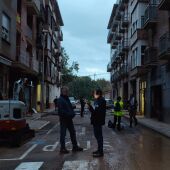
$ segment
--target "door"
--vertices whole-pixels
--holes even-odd
[[[162,107],[162,87],[160,84],[159,86],[155,86],[151,88],[151,117],[154,118],[159,119],[157,120],[161,121],[163,120]]]

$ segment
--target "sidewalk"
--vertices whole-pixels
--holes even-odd
[[[28,115],[26,116],[26,120],[30,127],[32,129],[36,131],[40,130],[51,122],[44,120],[41,119],[41,118],[50,113],[54,113],[54,109],[48,109],[46,110],[42,113],[33,113],[32,115]]]
[[[160,122],[156,120],[152,119],[139,116],[137,116],[138,120],[138,123],[157,132],[169,138],[170,138],[170,124],[165,124],[167,123]],[[125,115],[125,117],[129,119],[129,115]]]

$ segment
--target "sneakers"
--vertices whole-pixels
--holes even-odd
[[[77,147],[73,147],[72,152],[79,152],[83,151],[83,148],[82,148],[78,146]]]
[[[69,151],[67,149],[63,148],[63,150],[61,147],[60,152],[60,154],[69,154]]]
[[[104,153],[99,151],[95,151],[94,153],[93,151],[93,157],[97,157],[95,158],[99,157],[103,157],[104,155]]]

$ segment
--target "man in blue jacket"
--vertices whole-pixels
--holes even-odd
[[[91,113],[91,123],[93,126],[94,131],[94,135],[96,139],[98,144],[98,148],[97,151],[93,152],[93,157],[102,157],[104,155],[103,152],[103,136],[102,127],[105,123],[106,111],[106,102],[104,98],[103,96],[102,98],[102,91],[100,89],[96,89],[98,90],[95,90],[94,95],[95,100],[94,103],[94,107],[89,103],[87,103],[89,107],[89,109]]]
[[[74,129],[73,119],[75,115],[73,108],[68,96],[68,89],[67,87],[63,87],[61,90],[61,95],[59,99],[58,100],[58,110],[60,121],[60,142],[61,146],[60,153],[64,154],[68,154],[70,152],[66,149],[65,142],[66,132],[68,128],[68,130],[70,134],[71,139],[73,147],[72,151],[75,152],[79,151],[83,151],[83,148],[79,147],[77,143],[76,136],[75,127]]]

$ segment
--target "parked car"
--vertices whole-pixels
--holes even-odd
[[[114,108],[114,104],[112,100],[110,99],[105,99],[106,101],[106,108],[109,109],[113,109]]]
[[[70,101],[72,105],[73,109],[76,109],[76,101],[74,97],[69,97]]]

